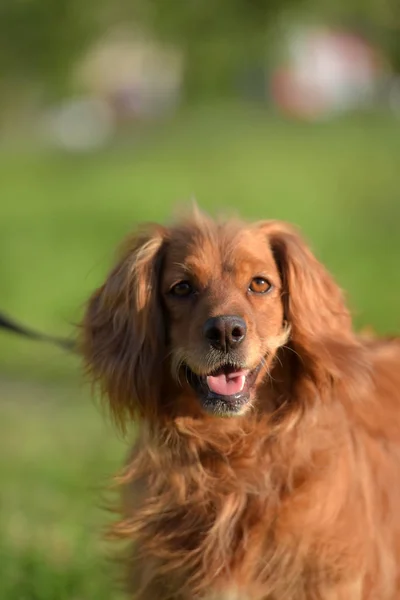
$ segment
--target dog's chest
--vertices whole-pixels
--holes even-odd
[[[193,598],[207,598],[212,589],[218,589],[216,600],[246,600],[264,597],[248,591],[259,587],[257,582],[270,578],[269,571],[273,579],[283,555],[288,568],[291,563],[288,553],[277,547],[275,527],[278,521],[281,494],[268,469],[263,476],[257,476],[240,463],[227,464],[214,457],[198,465],[197,469],[180,464],[168,471],[149,472],[146,478],[136,490],[135,510],[130,502],[130,516],[137,524],[137,543],[141,553],[146,555],[171,577],[183,582],[193,590]]]
[[[305,581],[312,581],[315,588],[327,585],[334,579],[335,564],[321,559],[308,539],[306,548],[304,541],[308,534],[303,525],[293,528],[293,523],[307,523],[307,515],[299,514],[307,507],[313,507],[312,488],[308,488],[307,498],[296,502],[296,490],[284,486],[285,474],[274,471],[266,456],[264,472],[253,470],[241,460],[229,462],[218,457],[207,456],[205,460],[196,464],[178,461],[167,469],[146,468],[131,490],[135,499],[129,502],[129,522],[133,528],[136,545],[145,563],[154,565],[154,572],[162,573],[176,590],[182,588],[182,599],[251,600],[278,599],[305,600],[301,590],[305,589]]]

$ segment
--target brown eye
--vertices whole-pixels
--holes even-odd
[[[256,277],[254,278],[253,278],[249,286],[249,290],[254,293],[261,294],[262,294],[266,293],[272,289],[272,287],[271,283],[267,280],[261,277]]]
[[[181,281],[173,286],[170,291],[170,295],[171,294],[178,297],[186,297],[194,293],[195,291],[193,287],[190,282],[186,281]]]

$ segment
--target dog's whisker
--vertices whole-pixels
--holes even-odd
[[[283,368],[283,364],[281,359],[279,355],[279,353],[276,353],[274,358],[276,359],[282,368]]]
[[[283,345],[282,348],[288,350],[292,352],[300,359],[302,363],[304,362],[302,356],[293,348],[287,345]]]
[[[185,375],[186,381],[189,386],[190,382],[189,384],[188,374],[188,371],[189,370],[185,369]]]

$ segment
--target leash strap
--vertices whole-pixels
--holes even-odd
[[[8,331],[20,336],[33,340],[46,342],[54,344],[65,350],[72,352],[77,352],[76,341],[65,338],[61,338],[45,334],[24,326],[18,323],[2,313],[0,313],[0,328]]]

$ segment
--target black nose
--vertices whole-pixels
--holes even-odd
[[[237,346],[244,340],[246,333],[246,323],[242,318],[235,316],[219,316],[217,317],[209,318],[204,325],[204,335],[211,345],[215,348],[226,352],[231,349]]]

